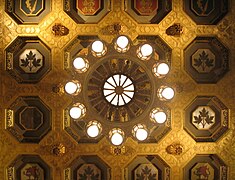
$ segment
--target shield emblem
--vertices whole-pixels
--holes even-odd
[[[140,14],[138,15],[147,16],[152,15],[157,13],[158,5],[158,0],[134,0],[134,6],[135,10]]]
[[[20,0],[20,10],[27,16],[37,16],[44,8],[44,0]]]
[[[96,14],[98,10],[99,11],[101,8],[101,0],[77,0],[76,6],[77,4],[77,10],[82,14],[86,16],[91,16]]]

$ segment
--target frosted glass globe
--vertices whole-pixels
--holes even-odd
[[[84,59],[80,57],[76,57],[78,58],[74,59],[73,64],[76,69],[80,70],[86,67],[86,63]]]
[[[120,134],[116,132],[117,133],[114,133],[111,137],[111,141],[113,145],[121,145],[123,141],[123,136]]]
[[[154,114],[154,118],[157,123],[164,123],[165,122],[167,118],[166,113],[159,111],[161,112],[157,112]]]
[[[149,44],[146,44],[142,45],[140,49],[142,56],[146,57],[152,54],[153,50],[152,46],[149,45]]]
[[[102,42],[98,40],[94,42],[93,42],[92,46],[92,50],[97,53],[100,53],[104,50],[104,46],[103,42]]]
[[[129,43],[129,41],[127,37],[125,36],[122,36],[118,37],[116,42],[119,47],[123,49],[127,47]]]
[[[73,107],[69,110],[71,111],[69,112],[71,117],[74,119],[77,119],[81,117],[82,113],[82,112],[81,108],[77,107]]]
[[[77,84],[73,82],[68,82],[68,84],[67,82],[65,86],[65,90],[68,94],[72,94],[76,92],[78,87],[77,88]]]
[[[136,133],[136,137],[139,141],[143,141],[144,140],[148,137],[148,132],[144,129],[141,128],[137,129]]]
[[[98,136],[100,132],[98,126],[94,124],[95,125],[92,125],[87,128],[87,132],[88,136],[93,138]]]
[[[164,88],[161,94],[164,98],[169,100],[173,98],[174,96],[174,90],[172,88],[168,87]]]
[[[169,66],[165,63],[160,63],[157,67],[157,73],[161,75],[166,75],[169,71]]]

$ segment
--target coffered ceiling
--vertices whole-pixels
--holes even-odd
[[[229,0],[84,0],[1,0],[0,5],[0,111],[1,120],[0,133],[0,178],[12,180],[43,179],[47,180],[98,179],[128,180],[157,179],[187,180],[206,179],[234,179],[235,175],[235,74],[235,1]],[[134,98],[120,106],[111,104],[101,91],[105,83],[116,74],[121,74],[132,82],[135,90]],[[120,34],[128,36],[132,46],[128,54],[122,55],[113,48],[114,40]],[[146,42],[150,43],[154,51],[153,58],[145,61],[132,57],[139,45]],[[146,141],[139,142],[128,129],[137,123],[144,123],[151,133]],[[115,126],[124,129],[127,136],[121,146],[113,146],[109,140],[109,130]],[[98,38],[107,44],[108,52],[97,61],[90,51],[90,44]],[[100,136],[95,139],[89,138],[85,132],[89,120],[96,120],[100,122],[103,130]],[[158,90],[164,83],[174,88],[175,96],[172,100],[166,101],[157,96]],[[68,95],[64,90],[65,82],[75,78],[81,87],[77,96]],[[166,110],[167,120],[162,124],[152,123],[152,114],[158,106]],[[163,61],[170,66],[170,73],[164,78],[154,75],[156,64]],[[85,57],[87,65],[82,71],[75,71],[72,65],[73,59],[79,56]],[[77,120],[69,116],[69,109],[76,104],[83,110],[81,118]]]

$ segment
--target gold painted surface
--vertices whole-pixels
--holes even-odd
[[[227,15],[216,25],[196,25],[183,11],[183,0],[173,0],[173,10],[158,24],[139,24],[124,12],[124,0],[113,0],[111,10],[98,24],[76,24],[63,10],[63,0],[52,0],[52,12],[48,15],[37,25],[17,25],[4,11],[5,4],[2,0],[0,3],[0,94],[0,113],[1,117],[0,126],[0,177],[6,177],[6,168],[14,159],[19,154],[39,154],[46,163],[52,167],[53,179],[62,180],[64,176],[64,170],[78,155],[85,155],[96,154],[112,168],[112,180],[120,180],[124,178],[124,169],[133,159],[136,155],[159,155],[171,168],[171,177],[175,180],[182,180],[183,176],[183,168],[191,159],[195,154],[218,154],[221,158],[229,167],[229,180],[233,180],[235,176],[235,76],[235,1],[230,1],[231,6]],[[63,111],[73,100],[66,96],[60,96],[52,91],[52,87],[57,84],[63,82],[70,77],[63,69],[63,50],[67,44],[73,40],[78,35],[97,35],[104,40],[110,42],[115,35],[108,35],[103,33],[102,29],[117,22],[123,26],[123,33],[133,39],[139,35],[159,35],[172,49],[172,70],[167,80],[169,82],[177,87],[176,97],[168,104],[172,111],[172,131],[157,144],[138,144],[129,138],[125,144],[125,151],[119,155],[115,155],[110,152],[110,145],[106,139],[101,140],[98,144],[77,144],[63,129]],[[52,70],[38,84],[19,84],[6,73],[5,68],[5,60],[4,49],[18,36],[33,36],[38,35],[52,50]],[[21,144],[5,130],[5,111],[14,101],[17,97],[22,95],[39,95],[42,100],[52,109],[53,127],[51,132],[38,144]],[[184,70],[183,49],[198,35],[216,35],[224,45],[230,49],[230,71],[216,84],[197,84],[192,79]],[[217,142],[205,143],[197,143],[183,130],[184,112],[184,108],[197,96],[203,95],[212,96],[217,96],[230,110],[229,130]],[[165,31],[169,27],[175,23],[180,23],[183,28],[183,32],[180,37],[168,36]],[[53,36],[52,28],[55,23],[60,23],[69,28],[69,34],[65,36]],[[166,152],[166,148],[170,145],[176,143],[183,145],[183,152],[179,155],[175,156]],[[65,146],[66,152],[61,156],[56,156],[51,153],[51,146],[61,143]]]

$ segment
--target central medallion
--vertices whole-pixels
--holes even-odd
[[[122,106],[130,102],[132,99],[134,95],[134,91],[135,89],[132,80],[125,75],[120,74],[116,74],[108,78],[105,83],[103,88],[103,92],[104,96],[108,102],[109,102],[113,105],[118,106]]]
[[[125,122],[132,120],[138,117],[143,113],[144,113],[149,104],[151,100],[152,88],[152,84],[148,75],[145,69],[142,64],[132,60],[126,59],[121,59],[107,59],[102,63],[97,66],[91,74],[90,78],[88,82],[87,92],[89,102],[91,105],[102,118],[110,121]]]

